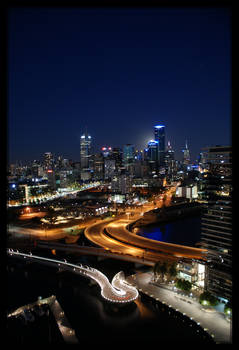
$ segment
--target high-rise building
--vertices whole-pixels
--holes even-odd
[[[55,171],[51,169],[48,169],[47,172],[48,184],[51,190],[55,190],[56,188],[56,182],[55,175]]]
[[[185,143],[185,149],[181,152],[183,152],[183,164],[186,165],[190,164],[190,154],[187,143],[187,139]]]
[[[125,168],[128,170],[131,165],[132,165],[134,161],[135,151],[134,145],[130,144],[125,144],[123,148],[123,160]]]
[[[114,176],[115,172],[115,160],[113,159],[109,159],[105,158],[104,161],[104,178],[106,179],[110,179]]]
[[[53,169],[54,162],[53,158],[53,154],[50,152],[46,152],[44,155],[43,166],[44,164],[44,170],[46,171],[50,169],[50,170]]]
[[[81,137],[80,146],[81,164],[81,169],[89,169],[89,162],[91,154],[91,137],[86,131]]]
[[[105,147],[105,146],[101,148],[101,152],[104,158],[105,157],[109,157],[112,153],[112,148],[110,147]]]
[[[168,141],[168,142],[165,154],[165,167],[166,173],[169,179],[172,180],[174,179],[174,175],[176,174],[176,163],[174,157],[174,151],[170,143],[170,141]]]
[[[121,173],[112,177],[111,184],[111,188],[112,192],[119,193],[123,195],[126,195],[130,193],[132,188],[132,177],[129,175],[125,173]]]
[[[231,275],[232,261],[232,207],[231,203],[232,183],[232,148],[229,146],[217,146],[208,148],[205,153],[206,157],[205,171],[201,174],[202,178],[200,197],[204,202],[205,208],[202,216],[201,235],[202,246],[208,250],[208,258],[210,263],[207,267],[206,272],[206,289],[215,295],[229,300],[232,294],[232,279]]]
[[[91,144],[92,142],[91,137],[86,131],[81,137],[80,145],[81,165],[81,179],[84,180],[89,180],[91,177],[91,173],[92,167],[91,163],[92,159],[91,158],[92,154],[91,149]]]
[[[93,156],[93,176],[95,180],[103,180],[104,176],[104,158],[102,154],[103,153],[98,153]]]
[[[118,148],[114,148],[112,149],[111,158],[115,160],[115,162],[116,172],[119,173],[121,168],[122,168],[122,153],[123,155],[122,149]]]
[[[151,171],[152,172],[156,172],[158,168],[157,169],[158,161],[158,141],[151,140],[148,142],[147,153],[147,159],[149,167]]]
[[[164,160],[165,156],[165,126],[163,125],[155,125],[154,128],[155,141],[159,142],[158,143],[158,159],[157,163],[158,167],[163,167],[165,164]]]

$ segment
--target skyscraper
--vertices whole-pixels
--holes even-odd
[[[135,152],[134,145],[130,144],[125,144],[123,148],[123,158],[124,166],[126,167],[127,171],[132,164],[133,164]]]
[[[158,155],[157,166],[159,167],[163,167],[165,164],[164,160],[165,154],[165,126],[163,125],[155,125],[154,128],[155,141],[159,142],[158,143]]]
[[[168,142],[165,154],[165,165],[166,173],[171,181],[172,180],[173,180],[174,173],[176,173],[176,165],[174,157],[174,151],[171,145],[169,140]]]
[[[91,137],[86,131],[81,137],[80,146],[81,164],[81,169],[89,169],[90,162],[89,164],[89,162],[91,154]]]
[[[48,170],[53,168],[53,156],[51,152],[46,152],[44,155],[44,161],[43,159],[44,166],[44,170]]]
[[[82,180],[86,180],[90,179],[91,175],[91,155],[92,157],[91,150],[91,141],[92,143],[91,137],[86,131],[81,137],[80,145],[81,165],[81,176]]]
[[[157,171],[158,161],[158,141],[151,140],[148,142],[147,155],[147,159],[149,166],[150,170],[154,172]]]
[[[184,165],[188,165],[190,162],[190,154],[187,143],[187,139],[185,143],[185,149],[183,151],[183,163]]]
[[[205,209],[202,218],[201,236],[202,246],[208,249],[211,265],[207,266],[206,273],[206,288],[215,295],[226,299],[230,299],[232,292],[232,280],[231,276],[232,254],[232,208],[231,204],[232,182],[232,170],[231,165],[232,149],[228,146],[215,146],[207,149],[205,153],[206,157],[206,166],[202,178],[201,198],[205,204]]]

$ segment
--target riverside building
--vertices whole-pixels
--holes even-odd
[[[205,149],[206,161],[204,172],[202,176],[201,198],[204,202],[204,212],[202,216],[201,233],[201,241],[202,247],[207,249],[209,253],[208,258],[208,263],[206,271],[206,289],[216,296],[229,300],[232,295],[232,207],[231,203],[232,183],[232,150],[230,146],[216,146]]]

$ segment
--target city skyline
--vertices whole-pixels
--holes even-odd
[[[165,144],[169,141],[174,150],[176,159],[182,159],[186,139],[190,153],[191,159],[195,160],[203,147],[215,145],[230,145],[231,121],[231,52],[230,11],[226,8],[158,8],[153,9],[141,8],[130,9],[86,8],[19,8],[9,10],[8,27],[9,32],[8,49],[9,94],[8,141],[9,162],[14,164],[17,160],[28,161],[41,158],[45,151],[80,161],[80,139],[86,128],[91,136],[95,153],[99,152],[102,146],[121,147],[126,144],[134,144],[136,149],[144,149],[149,141],[154,138],[153,129],[154,125],[161,124],[165,125]]]

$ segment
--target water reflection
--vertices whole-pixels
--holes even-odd
[[[185,245],[194,246],[200,240],[201,234],[201,216],[192,216],[194,217],[189,217],[171,222],[170,223],[160,224],[159,223],[146,226],[138,228],[137,231],[133,231],[139,235],[151,239],[165,242]]]
[[[97,312],[100,319],[104,324],[106,326],[114,327],[118,328],[122,327],[126,327],[139,319],[140,315],[139,309],[135,303],[124,304],[124,305],[110,303],[93,295],[89,294],[88,295],[82,294],[77,290],[76,296],[79,296],[81,301],[92,308]]]

